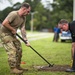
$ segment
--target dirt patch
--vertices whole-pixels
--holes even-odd
[[[35,68],[39,71],[64,71],[69,68],[71,67],[68,65],[54,65],[53,67],[45,66],[34,66],[34,68]]]

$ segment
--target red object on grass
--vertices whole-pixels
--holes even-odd
[[[21,64],[27,64],[25,62],[21,62]]]

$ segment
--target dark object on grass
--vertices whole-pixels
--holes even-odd
[[[49,67],[53,67],[54,64],[51,64],[40,54],[31,46],[29,46],[32,50],[40,56],[43,60],[49,64]],[[26,44],[27,43],[21,36],[16,33],[17,36]]]
[[[61,72],[65,72],[66,69],[71,67],[68,65],[54,65],[53,67],[45,66],[47,65],[43,66],[41,66],[35,65],[37,66],[32,66],[33,68],[39,71],[46,71],[55,72],[59,72],[57,71]]]

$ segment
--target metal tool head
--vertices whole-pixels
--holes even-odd
[[[49,67],[53,67],[55,65],[53,64],[49,64]]]

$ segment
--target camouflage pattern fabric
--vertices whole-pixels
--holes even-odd
[[[6,51],[8,55],[8,60],[10,68],[14,68],[15,67],[20,66],[22,54],[22,50],[20,41],[15,37],[17,36],[13,36],[9,34],[5,33],[1,33],[0,37],[4,47],[5,47]]]

